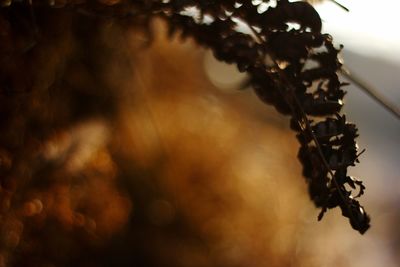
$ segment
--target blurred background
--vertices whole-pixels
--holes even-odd
[[[369,96],[361,89],[352,84],[346,88],[348,92],[345,98],[345,105],[343,111],[347,116],[349,120],[357,124],[360,134],[358,141],[359,147],[367,152],[360,157],[361,163],[350,169],[350,174],[361,178],[367,186],[367,193],[361,201],[369,208],[373,219],[371,228],[365,236],[359,237],[338,226],[343,224],[339,215],[335,213],[335,227],[331,227],[324,233],[319,232],[319,236],[311,238],[307,241],[314,245],[315,255],[324,255],[318,266],[334,266],[337,259],[348,260],[344,266],[398,266],[400,261],[399,254],[399,236],[396,229],[399,222],[400,185],[399,162],[397,154],[400,149],[400,121]],[[400,4],[395,1],[353,0],[351,1],[337,1],[349,9],[349,13],[329,0],[315,5],[323,21],[323,32],[331,33],[337,45],[344,44],[342,55],[345,66],[364,81],[378,91],[391,103],[399,109],[400,105],[400,36],[398,32],[399,23],[397,14]],[[210,59],[230,78],[218,80],[214,69],[209,70],[209,75],[220,88],[236,88],[229,83],[235,83],[231,76],[235,71],[234,67],[221,64]],[[234,76],[245,80],[241,75]],[[317,229],[322,226],[314,225]],[[318,241],[319,237],[325,241]],[[322,224],[327,223],[323,219]]]
[[[348,89],[347,101],[344,110],[348,114],[352,121],[356,122],[360,130],[359,145],[367,149],[367,153],[361,158],[362,163],[357,166],[353,172],[356,176],[362,177],[368,187],[369,196],[365,198],[366,204],[371,207],[371,214],[375,217],[373,225],[365,243],[357,245],[358,249],[365,247],[364,255],[359,257],[360,263],[365,266],[375,266],[379,265],[394,266],[399,265],[399,237],[395,229],[399,222],[400,185],[399,162],[397,154],[400,149],[400,120],[386,111],[362,91],[352,85]],[[331,33],[337,42],[345,45],[343,56],[346,66],[377,90],[399,109],[400,105],[400,36],[397,29],[399,25],[395,12],[400,6],[397,2],[388,0],[382,1],[367,1],[353,0],[351,1],[340,1],[351,10],[347,12],[333,7],[331,3],[325,3],[317,8],[323,18],[325,31]]]
[[[4,176],[1,192],[1,216],[0,266],[77,266],[256,267],[260,266],[333,267],[396,267],[400,261],[399,207],[400,195],[398,152],[400,147],[400,122],[355,86],[349,86],[344,110],[349,120],[356,123],[360,131],[359,146],[368,150],[360,157],[361,163],[351,170],[351,174],[363,180],[367,188],[360,200],[372,218],[371,229],[363,236],[353,230],[337,209],[331,210],[318,223],[318,211],[310,200],[297,156],[299,146],[294,133],[289,127],[289,119],[261,102],[250,89],[238,90],[245,78],[232,66],[216,62],[210,52],[203,50],[190,40],[183,41],[176,37],[167,38],[165,26],[160,20],[153,22],[154,35],[150,36],[142,21],[128,21],[129,27],[104,19],[92,19],[60,8],[51,13],[37,13],[38,24],[47,34],[29,54],[30,60],[19,58],[10,70],[23,69],[27,72],[12,78],[13,86],[24,87],[25,80],[33,90],[32,94],[1,102],[9,103],[10,117],[2,127],[0,142],[9,144],[0,153],[2,164],[13,166]],[[353,1],[342,2],[351,10],[346,12],[328,1],[317,6],[324,21],[324,31],[331,33],[336,41],[345,45],[343,56],[346,65],[398,105],[400,101],[400,59],[395,17],[396,4],[391,1]]]

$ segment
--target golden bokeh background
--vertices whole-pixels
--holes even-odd
[[[184,267],[234,266],[359,267],[379,266],[394,267],[399,261],[399,234],[396,230],[399,214],[396,207],[367,204],[372,216],[372,230],[362,237],[350,227],[338,210],[329,211],[321,222],[317,222],[318,211],[308,198],[307,187],[297,158],[298,142],[289,127],[289,119],[259,101],[251,90],[238,90],[243,79],[230,69],[227,78],[219,77],[228,85],[222,88],[206,68],[216,67],[208,53],[190,40],[183,41],[176,37],[168,38],[163,22],[152,22],[153,35],[150,46],[146,46],[149,37],[142,27],[133,27],[128,30],[113,22],[99,22],[99,30],[91,35],[89,45],[82,47],[87,38],[76,28],[67,14],[58,25],[49,26],[51,33],[58,33],[56,42],[52,39],[42,44],[35,60],[40,69],[32,78],[37,86],[26,102],[28,109],[44,122],[51,121],[52,128],[39,137],[29,139],[29,153],[19,156],[20,160],[15,172],[21,178],[12,180],[2,188],[2,231],[0,267],[10,263],[16,266],[164,266]],[[61,72],[63,81],[52,86],[49,94],[40,91],[59,77]],[[4,164],[11,160],[6,151],[0,151]],[[13,125],[26,123],[17,118]],[[368,186],[363,200],[368,198]],[[82,100],[75,106],[77,96]]]

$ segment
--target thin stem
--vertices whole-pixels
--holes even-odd
[[[292,84],[288,82],[285,76],[282,77],[282,70],[281,72],[278,66],[279,71],[280,79],[286,82],[286,86],[288,86],[294,100],[298,109],[300,110],[303,121],[306,127],[305,128],[300,124],[303,131],[306,129],[310,136],[311,136],[324,166],[330,175],[334,185],[337,189],[339,195],[345,205],[350,217],[352,221],[354,221],[358,224],[358,220],[354,220],[354,216],[352,211],[348,204],[348,203],[336,178],[326,159],[318,140],[315,135],[312,129],[309,121],[307,115],[302,107],[300,102],[295,94],[295,90]],[[274,61],[275,65],[277,63]]]
[[[349,12],[349,9],[343,5],[338,2],[334,0],[329,0],[340,7],[346,11]]]
[[[273,64],[274,64],[281,81],[289,90],[294,100],[297,107],[300,111],[303,122],[306,125],[305,130],[302,124],[299,125],[303,131],[306,130],[312,138],[324,166],[330,175],[334,185],[337,189],[340,197],[345,205],[348,211],[352,221],[358,221],[354,220],[354,216],[352,211],[348,204],[340,186],[336,179],[334,174],[327,161],[320,145],[312,129],[308,119],[307,115],[302,107],[302,106],[295,93],[295,89],[294,87],[287,78],[285,74],[279,67],[274,57],[273,52],[269,51],[272,58]],[[253,27],[253,26],[249,25],[250,28],[258,40],[258,41],[262,42],[263,39]],[[286,96],[281,92],[283,96],[288,104],[294,116],[295,115],[295,111],[288,100]]]
[[[343,68],[341,70],[342,75],[348,79],[358,87],[364,91],[366,93],[374,100],[378,103],[387,111],[391,113],[399,119],[400,119],[400,109],[397,107],[387,99],[381,94],[373,86],[369,84],[364,80],[350,71],[350,70]]]

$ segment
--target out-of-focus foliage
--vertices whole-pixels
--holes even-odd
[[[1,106],[11,117],[21,114],[19,129],[4,118],[8,124],[3,129],[4,154],[2,164],[10,166],[2,177],[2,227],[1,254],[2,264],[10,266],[243,266],[252,261],[254,265],[280,266],[288,261],[300,261],[301,256],[291,257],[297,245],[288,238],[295,234],[306,219],[300,207],[308,204],[301,179],[289,179],[300,172],[293,149],[295,141],[286,126],[287,122],[268,114],[259,116],[262,106],[253,107],[250,98],[227,97],[210,88],[200,64],[202,51],[194,52],[193,43],[185,46],[164,38],[154,40],[151,47],[146,49],[147,35],[133,25],[128,29],[114,21],[98,19],[89,35],[81,27],[87,23],[87,17],[59,9],[55,15],[41,16],[38,25],[49,33],[30,52],[32,68],[23,75],[34,84],[24,94],[2,95],[4,101],[14,98],[18,106]],[[281,194],[277,188],[285,188],[286,194]]]

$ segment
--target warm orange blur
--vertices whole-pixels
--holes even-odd
[[[115,52],[104,61],[106,71],[100,73],[110,88],[109,95],[118,100],[115,115],[101,114],[66,123],[67,127],[57,129],[38,145],[35,156],[48,163],[48,167],[33,175],[35,182],[23,189],[13,212],[9,212],[3,227],[5,251],[11,251],[21,266],[172,266],[176,267],[237,266],[294,266],[298,267],[341,266],[361,266],[363,254],[377,252],[377,241],[367,235],[362,237],[352,229],[337,210],[329,212],[321,222],[317,222],[318,211],[308,198],[307,189],[297,157],[298,144],[286,118],[277,113],[274,109],[261,103],[250,90],[221,90],[211,83],[204,70],[203,63],[206,52],[189,40],[167,39],[163,25],[159,21],[153,25],[156,32],[150,48],[145,48],[145,36],[134,30],[116,40],[103,33],[106,44]],[[96,96],[89,87],[94,81],[81,65],[67,73],[69,83]],[[117,32],[113,37],[122,35],[120,29],[110,23],[104,31]],[[63,94],[54,96],[62,103]],[[390,260],[384,267],[393,267]],[[5,259],[0,256],[0,267]]]

